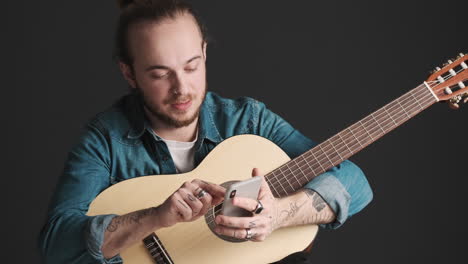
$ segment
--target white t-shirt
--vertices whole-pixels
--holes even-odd
[[[190,142],[182,142],[178,141],[168,140],[161,138],[166,144],[168,148],[175,165],[177,173],[184,173],[190,171],[194,169],[194,159],[195,149],[194,147],[198,137],[198,130],[195,140]]]

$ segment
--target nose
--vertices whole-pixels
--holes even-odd
[[[174,76],[173,81],[172,88],[174,93],[180,95],[187,95],[189,92],[188,78],[183,74],[185,73],[177,73],[172,76]]]

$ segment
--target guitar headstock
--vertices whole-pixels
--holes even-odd
[[[468,56],[460,53],[458,57],[450,60],[441,67],[436,67],[435,69],[426,82],[433,92],[439,101],[447,101],[452,109],[458,109],[460,102],[467,103],[468,101]]]

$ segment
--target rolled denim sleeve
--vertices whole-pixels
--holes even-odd
[[[341,226],[348,218],[362,210],[372,200],[373,196],[372,190],[362,170],[356,165],[350,161],[346,160],[340,164],[330,169],[326,172],[316,177],[303,187],[312,190],[319,194],[335,213],[336,217],[335,221],[332,223],[321,225],[322,228],[335,229]],[[256,102],[256,116],[258,116],[258,134],[271,140],[287,153],[292,159],[302,154],[315,146],[317,144],[303,135],[283,119],[268,109],[260,102]]]
[[[117,256],[107,261],[103,256],[101,250],[105,230],[112,219],[115,215],[86,216],[91,201],[103,190],[109,186],[110,180],[109,149],[106,138],[101,132],[99,122],[90,122],[76,145],[70,151],[50,205],[46,222],[39,235],[39,247],[44,263],[59,264],[66,263],[70,264],[77,263],[121,263],[121,258]]]

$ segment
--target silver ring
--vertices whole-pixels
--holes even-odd
[[[256,201],[258,202],[256,208],[252,211],[251,212],[255,214],[260,214],[264,208],[261,202],[260,201]]]
[[[204,190],[202,188],[196,196],[199,200],[200,199],[206,195],[208,193]]]
[[[252,233],[250,228],[246,228],[246,235],[245,239],[248,240],[252,238],[253,237],[253,233]]]

